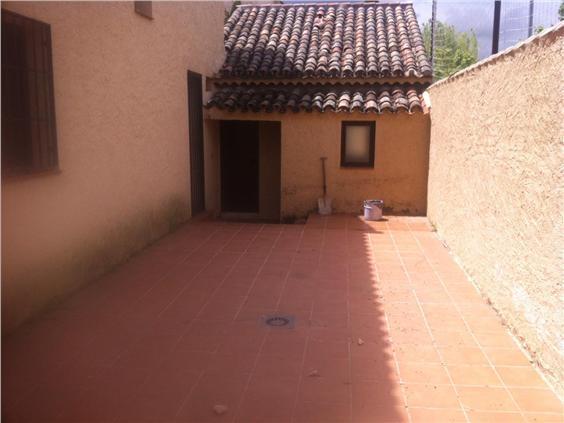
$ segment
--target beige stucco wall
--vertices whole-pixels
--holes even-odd
[[[478,286],[488,298],[563,394],[564,375],[564,323],[562,274],[562,191],[563,135],[564,111],[561,98],[564,91],[562,65],[564,61],[564,27],[560,26],[559,30],[539,37],[521,47],[430,88],[432,111],[428,209],[429,218]]]
[[[410,115],[404,113],[376,115],[356,113],[351,114],[329,113],[233,113],[211,109],[206,112],[208,119],[265,120],[281,122],[281,211],[282,219],[302,218],[317,208],[317,200],[322,194],[322,175],[320,157],[327,157],[327,178],[328,194],[333,200],[334,212],[360,212],[364,199],[379,198],[384,200],[391,213],[422,215],[426,213],[429,132],[429,117],[421,112]],[[341,124],[342,120],[363,120],[376,122],[376,140],[375,165],[373,169],[340,168]]]
[[[153,2],[153,21],[134,13],[133,2],[117,2],[51,3],[47,2],[17,3],[3,2],[1,7],[51,24],[52,37],[55,96],[60,172],[2,181],[2,325],[5,333],[52,301],[98,275],[189,217],[189,167],[187,101],[187,69],[211,76],[223,62],[223,3],[169,3]]]

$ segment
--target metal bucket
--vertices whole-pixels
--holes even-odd
[[[383,200],[364,200],[364,220],[370,221],[381,220],[383,211],[384,204]]]

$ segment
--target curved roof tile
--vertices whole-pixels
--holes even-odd
[[[380,85],[370,84],[309,84],[295,85],[273,84],[232,84],[226,83],[218,85],[216,90],[206,107],[214,107],[227,111],[284,112],[289,109],[294,112],[305,111],[327,111],[372,113],[395,112],[404,111],[410,113],[423,110],[423,102],[422,94],[428,84],[384,84]]]
[[[223,77],[251,78],[256,76],[267,77],[374,77],[378,76],[417,77],[431,76],[432,70],[424,48],[423,40],[412,4],[376,4],[368,3],[346,4],[312,4],[305,5],[250,5],[237,7],[224,25],[224,37],[226,58],[220,72]]]

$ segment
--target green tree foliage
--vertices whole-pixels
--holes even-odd
[[[564,1],[562,1],[559,8],[559,17],[560,21],[563,21],[564,19]]]
[[[458,32],[453,26],[437,21],[435,28],[434,74],[436,79],[441,79],[450,75],[476,62],[478,58],[478,44],[476,35],[473,31],[467,32]],[[431,47],[431,20],[423,25],[423,37],[427,51],[430,55]]]

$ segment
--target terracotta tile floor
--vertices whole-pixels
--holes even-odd
[[[2,410],[4,422],[269,422],[334,422],[563,421],[562,404],[526,359],[493,312],[478,295],[423,218],[394,218],[368,225],[353,216],[333,216],[329,218],[311,217],[306,225],[272,225],[207,222],[192,222],[138,255],[110,275],[80,291],[53,310],[5,339],[2,348]],[[262,316],[278,313],[294,317],[291,327],[267,327]]]

